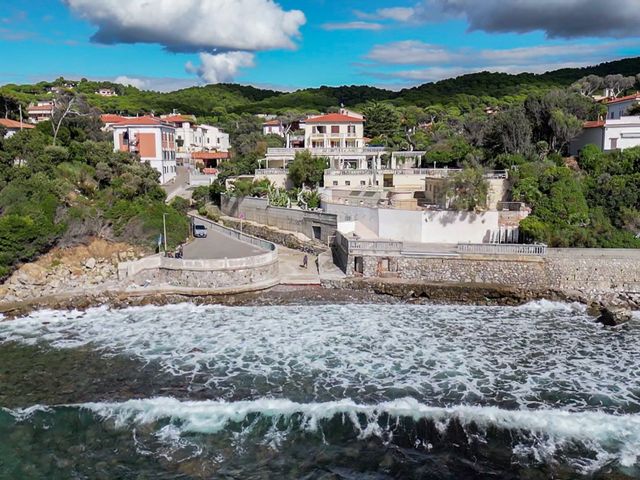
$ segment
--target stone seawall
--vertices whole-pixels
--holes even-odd
[[[425,256],[392,255],[394,256],[348,254],[339,246],[334,246],[334,258],[348,276],[367,278],[394,278],[414,282],[453,284],[480,284],[513,287],[524,290],[538,291],[583,292],[587,297],[610,293],[640,293],[640,251],[630,250],[550,250],[546,257],[522,257],[477,255]]]
[[[162,285],[187,288],[212,290],[255,285],[263,285],[270,282],[277,283],[279,275],[277,259],[269,263],[258,266],[211,270],[191,270],[186,268],[174,269],[161,268],[142,271],[130,279],[131,284],[138,284],[147,282],[153,285]]]

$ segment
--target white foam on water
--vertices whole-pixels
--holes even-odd
[[[345,305],[242,307],[180,305],[154,306],[113,310],[102,308],[79,312],[40,311],[21,319],[0,324],[0,342],[45,343],[56,348],[92,347],[106,355],[125,354],[156,363],[172,374],[183,375],[211,388],[216,397],[233,398],[285,397],[304,402],[351,398],[367,403],[409,396],[439,407],[455,404],[487,405],[527,409],[569,407],[577,411],[602,410],[612,413],[634,413],[640,411],[640,326],[633,323],[621,330],[606,329],[589,318],[580,306],[551,302],[536,302],[520,307],[437,306],[429,305]]]
[[[586,471],[593,471],[614,460],[624,467],[631,467],[638,464],[640,452],[640,415],[614,415],[598,412],[573,412],[562,410],[507,410],[494,407],[461,406],[446,408],[426,406],[411,397],[372,405],[360,404],[347,399],[333,402],[313,403],[299,403],[284,399],[266,399],[232,402],[208,401],[182,401],[172,398],[154,398],[116,403],[89,403],[76,406],[92,411],[100,417],[114,421],[116,428],[123,428],[133,425],[146,425],[165,420],[171,421],[159,431],[159,435],[170,441],[180,441],[181,436],[188,433],[213,434],[222,432],[232,424],[255,423],[254,415],[274,420],[267,436],[274,437],[279,419],[289,426],[294,418],[299,429],[310,432],[317,432],[323,429],[323,422],[338,416],[351,423],[361,440],[372,437],[387,439],[393,438],[394,422],[383,421],[381,417],[421,419],[432,420],[443,434],[449,422],[455,419],[465,428],[475,425],[484,436],[489,428],[513,431],[525,439],[514,447],[514,454],[522,456],[532,455],[540,462],[548,461],[568,447],[578,444],[594,453],[595,459],[576,459],[576,466]],[[277,439],[272,447],[277,448],[279,444]]]
[[[9,414],[15,418],[19,422],[25,421],[31,418],[38,413],[50,413],[53,411],[51,407],[43,405],[34,405],[29,407],[24,408],[10,409],[4,408],[0,408],[0,410],[5,412]]]

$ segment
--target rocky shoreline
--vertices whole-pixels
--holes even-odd
[[[187,302],[204,305],[213,304],[236,306],[342,303],[426,303],[501,306],[516,306],[539,300],[575,302],[587,305],[588,311],[604,325],[614,326],[632,319],[630,310],[640,310],[636,299],[627,299],[616,296],[601,297],[595,300],[584,296],[581,292],[535,291],[503,286],[470,284],[432,284],[375,279],[355,279],[324,281],[322,287],[311,288],[307,287],[279,286],[261,291],[231,294],[209,295],[137,291],[133,292],[99,289],[49,295],[17,301],[0,303],[0,314],[6,319],[17,318],[41,309],[62,310],[82,310],[103,306],[116,309],[152,305],[159,306]]]
[[[629,320],[631,310],[640,310],[640,294],[620,292],[591,292],[581,291],[535,290],[506,285],[428,283],[412,280],[355,277],[339,279],[322,279],[322,287],[298,288],[287,286],[277,286],[254,292],[211,294],[200,291],[173,291],[169,288],[164,290],[151,286],[127,290],[118,279],[117,266],[119,262],[140,258],[146,252],[130,245],[114,243],[99,239],[94,239],[87,244],[63,249],[55,249],[32,263],[22,266],[0,288],[0,314],[5,318],[15,318],[39,309],[78,310],[107,305],[112,308],[149,305],[163,305],[188,301],[199,304],[260,305],[323,303],[383,303],[392,302],[494,305],[514,306],[541,299],[581,303],[587,305],[594,316],[600,317],[603,324],[614,325]]]

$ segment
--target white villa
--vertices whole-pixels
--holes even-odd
[[[266,158],[261,161],[263,169],[256,170],[256,178],[266,178],[278,186],[285,186],[287,179],[287,167],[294,159],[297,152],[308,150],[313,156],[329,158],[329,164],[325,174],[324,183],[326,187],[379,188],[390,188],[394,187],[423,189],[427,170],[419,168],[421,159],[425,152],[413,151],[388,153],[384,147],[368,147],[364,134],[365,117],[357,113],[342,109],[339,113],[335,113],[311,117],[300,123],[304,132],[304,148],[268,148]]]
[[[632,116],[626,115],[629,109],[640,102],[640,92],[636,94],[616,99],[608,99],[603,102],[607,107],[607,118],[596,121],[592,121],[584,123],[583,132],[570,143],[570,155],[578,155],[586,145],[593,144],[603,151],[622,150],[633,147],[640,146],[640,116]]]
[[[176,144],[177,158],[188,164],[192,159],[192,154],[198,152],[228,152],[230,147],[229,135],[217,127],[203,124],[197,124],[195,117],[186,115],[166,115],[160,117],[164,122],[172,124],[176,129]]]

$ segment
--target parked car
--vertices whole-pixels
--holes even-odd
[[[205,225],[199,224],[194,224],[193,227],[193,233],[194,237],[199,238],[206,238],[207,236],[207,228]]]

